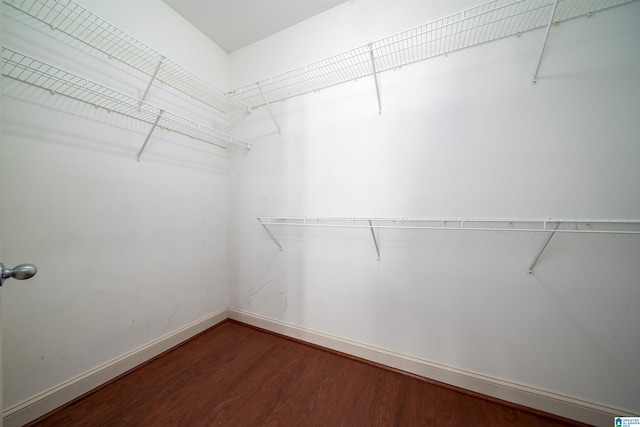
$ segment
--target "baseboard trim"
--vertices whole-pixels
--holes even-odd
[[[374,362],[474,392],[566,418],[597,426],[611,426],[615,416],[635,416],[635,414],[624,409],[586,400],[563,394],[472,372],[412,357],[323,333],[231,307],[227,310],[229,318],[246,324]]]
[[[15,427],[22,426],[64,405],[189,339],[228,318],[276,333],[377,363],[487,396],[596,426],[610,426],[614,416],[638,416],[628,410],[496,378],[416,358],[316,331],[238,309],[225,307],[172,333],[110,361],[70,380],[3,411],[4,427]]]
[[[70,380],[3,411],[4,427],[18,427],[28,423],[110,381],[151,359],[225,320],[228,318],[228,309],[225,307],[172,333],[161,337],[147,344],[95,368]]]

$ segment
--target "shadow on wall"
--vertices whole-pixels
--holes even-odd
[[[37,144],[53,144],[120,157],[127,161],[136,161],[136,156],[152,125],[117,114],[104,111],[62,96],[52,96],[43,90],[27,87],[16,81],[16,86],[6,85],[7,90],[3,94],[4,103],[11,102],[13,114],[3,114],[3,135],[10,140],[12,135],[29,140]],[[159,163],[167,166],[185,168],[220,175],[227,175],[227,151],[175,133],[156,129],[149,140],[147,148],[141,157],[141,161]],[[166,150],[170,146],[179,147],[179,150]],[[196,157],[187,151],[198,153]],[[70,126],[63,126],[68,122]]]

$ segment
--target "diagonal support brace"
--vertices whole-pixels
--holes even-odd
[[[150,80],[142,97],[139,102],[138,106],[140,107],[146,98],[151,87],[162,64],[166,57],[162,56],[161,57],[155,70]]]
[[[265,224],[262,222],[260,218],[257,218],[258,222],[259,222],[277,246],[278,246],[280,251],[282,251],[282,247],[281,245],[276,239]]]
[[[561,222],[558,222],[550,233],[547,237],[545,241],[536,255],[533,260],[530,264],[528,268],[528,272],[529,276],[534,274],[533,268],[546,248],[553,236],[554,236],[555,232],[561,224]]]
[[[164,110],[160,110],[160,111],[156,119],[146,137],[144,142],[137,155],[137,161],[140,161],[140,158],[152,134],[155,129],[156,128],[161,117],[164,112]]]
[[[368,220],[374,243],[378,258],[379,261],[380,259],[380,253],[378,244],[377,240],[372,223],[372,220]]]
[[[278,133],[281,134],[281,129],[277,121],[269,103],[265,95],[264,94],[259,82],[256,83],[261,95],[263,98],[273,120],[278,130]]]
[[[558,0],[555,0],[554,3],[549,21],[547,27],[544,39],[539,57],[533,77],[532,82],[533,85],[537,84],[538,80],[537,76],[540,68],[542,59],[549,35],[551,27],[554,21],[555,12],[557,8]]]
[[[375,85],[378,104],[379,110],[379,114],[382,114],[381,100],[377,76],[377,72],[375,64],[375,60],[372,43],[368,45],[371,58],[373,74]]]

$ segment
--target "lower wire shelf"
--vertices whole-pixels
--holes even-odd
[[[255,218],[255,223],[261,225],[276,244],[282,251],[282,246],[268,228],[272,226],[357,228],[370,229],[379,261],[380,251],[376,230],[383,229],[476,231],[509,232],[524,232],[545,233],[547,237],[527,269],[527,273],[531,275],[534,267],[555,233],[571,233],[640,235],[640,220],[573,219],[557,219],[553,218],[541,219],[429,219],[407,218],[357,218],[335,217],[306,217],[263,216]]]

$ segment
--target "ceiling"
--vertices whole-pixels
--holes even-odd
[[[260,40],[336,6],[347,0],[162,0],[168,5],[223,49],[229,53]]]

